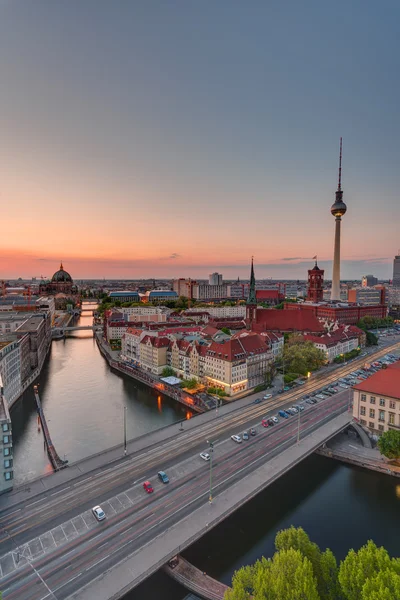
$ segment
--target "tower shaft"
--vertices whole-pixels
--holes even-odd
[[[335,220],[335,232],[334,249],[333,270],[332,281],[331,296],[331,300],[340,300],[340,253],[341,231],[341,217],[337,216]]]

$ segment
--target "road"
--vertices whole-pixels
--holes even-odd
[[[267,429],[260,427],[261,418],[275,413],[278,408],[291,405],[301,392],[308,393],[332,382],[365,362],[363,358],[328,374],[323,380],[309,382],[302,389],[275,397],[259,405],[253,403],[177,435],[173,438],[126,457],[113,466],[38,496],[0,513],[0,561],[1,573],[0,586],[4,598],[39,600],[48,597],[65,598],[71,593],[135,550],[207,501],[209,492],[209,467],[197,454],[206,449],[206,439],[217,440],[213,465],[213,496],[217,495],[259,465],[296,442],[298,429],[298,417],[293,417]],[[350,389],[310,407],[301,415],[300,432],[301,438],[334,414],[347,409]],[[238,433],[251,426],[256,426],[258,435],[239,445],[228,439],[234,433]],[[100,502],[107,514],[106,522],[98,524],[90,512],[90,508]],[[154,478],[159,469],[167,470],[171,480],[165,487]],[[147,496],[140,485],[146,479],[151,479],[156,493]],[[67,534],[69,523],[76,531],[73,536]],[[64,531],[64,538],[55,539],[57,531]],[[54,542],[44,549],[46,537]],[[20,561],[16,570],[17,548],[20,553]],[[42,545],[42,551],[35,553],[35,545]],[[28,564],[23,554],[33,558]],[[386,354],[387,347],[375,355]],[[10,560],[9,550],[15,553]]]

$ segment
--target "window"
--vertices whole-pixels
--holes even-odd
[[[375,409],[370,409],[369,412],[369,417],[371,418],[375,418]]]
[[[360,422],[362,425],[366,425],[366,420],[362,419],[361,418]]]
[[[5,432],[9,430],[9,425],[8,423],[4,423],[3,422],[2,427],[3,432]]]
[[[395,423],[395,414],[393,413],[389,413],[389,423],[390,425],[394,425]]]
[[[375,400],[377,399],[373,396],[371,396],[370,399],[370,404],[375,404]]]
[[[13,478],[13,471],[7,471],[9,472],[5,472],[4,475],[5,480],[12,480]]]
[[[384,422],[385,420],[385,411],[381,410],[379,412],[379,421]]]
[[[381,432],[382,431],[384,430],[384,425],[380,424],[379,423],[378,428]]]
[[[361,394],[361,401],[364,401],[365,403],[366,399],[366,394]]]
[[[3,443],[5,444],[9,444],[10,442],[10,436],[6,435],[4,435],[3,438]]]
[[[3,452],[4,456],[10,456],[11,454],[10,450],[12,449],[8,448],[4,448]]]
[[[4,468],[11,468],[13,465],[13,460],[11,459],[7,459],[5,460],[4,461]]]
[[[369,427],[372,429],[374,429],[374,423],[373,422],[369,422]]]
[[[381,397],[379,402],[380,406],[384,407],[385,405],[385,400],[382,398]]]
[[[395,401],[392,401],[392,399],[389,403],[390,410],[391,409],[395,409],[396,405],[395,406]]]
[[[365,406],[361,406],[360,413],[363,416],[365,416],[366,412],[366,410]]]

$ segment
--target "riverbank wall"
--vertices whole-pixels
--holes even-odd
[[[95,339],[100,352],[111,368],[130,377],[175,400],[195,412],[200,413],[206,412],[207,407],[202,405],[201,400],[182,391],[181,389],[164,383],[150,374],[139,369],[131,367],[116,359],[109,353],[102,340],[100,334],[96,334]]]
[[[389,475],[396,477],[400,477],[400,467],[390,463],[382,456],[377,448],[369,448],[363,447],[359,440],[355,437],[345,433],[341,433],[323,447],[316,450],[316,454],[355,466]]]

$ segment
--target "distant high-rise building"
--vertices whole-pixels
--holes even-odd
[[[347,207],[343,200],[343,192],[341,188],[341,174],[342,152],[342,138],[340,138],[340,147],[339,170],[338,187],[335,196],[335,201],[331,208],[331,213],[335,218],[335,236],[334,249],[333,272],[332,279],[331,300],[340,300],[340,248],[341,226],[341,217],[347,212]]]
[[[317,260],[315,260],[315,264],[314,268],[308,271],[308,281],[307,296],[307,300],[314,302],[323,302],[323,291],[324,271],[319,268],[317,264]]]
[[[398,256],[397,254],[394,259],[393,270],[393,286],[398,287],[400,287],[400,251]]]
[[[222,285],[223,283],[223,275],[216,272],[209,275],[209,285]]]
[[[378,280],[375,276],[371,275],[364,275],[362,279],[362,287],[372,287],[378,284]]]

